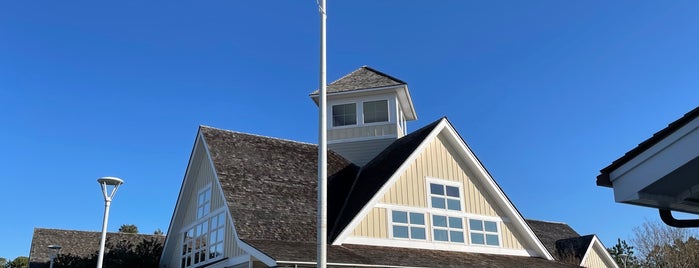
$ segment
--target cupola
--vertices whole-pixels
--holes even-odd
[[[405,135],[407,131],[406,122],[416,120],[417,116],[406,83],[398,79],[367,66],[363,66],[358,69],[331,83],[327,87],[327,101],[328,127],[327,132],[328,148],[356,164],[362,166],[371,160],[395,140]],[[319,92],[315,90],[310,96],[318,106]]]

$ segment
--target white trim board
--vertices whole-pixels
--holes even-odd
[[[554,260],[553,256],[547,251],[543,244],[528,226],[519,212],[510,201],[502,190],[497,184],[489,173],[463,140],[446,118],[443,118],[412,153],[379,190],[363,207],[360,211],[340,233],[340,235],[333,241],[332,245],[340,245],[348,242],[352,232],[373,208],[378,205],[381,199],[397,181],[410,165],[424,152],[426,147],[440,135],[444,136],[457,152],[458,156],[462,159],[473,174],[473,180],[481,183],[493,198],[495,203],[494,206],[500,208],[504,213],[503,217],[510,219],[513,224],[512,232],[517,232],[523,235],[522,245],[531,249],[525,251],[531,256],[542,257],[548,260]]]

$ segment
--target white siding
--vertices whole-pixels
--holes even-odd
[[[206,152],[204,144],[201,139],[197,139],[197,144],[193,153],[190,164],[188,167],[178,201],[176,214],[173,218],[172,230],[168,230],[168,240],[164,250],[163,260],[161,262],[161,268],[164,264],[168,267],[180,267],[183,243],[182,232],[196,222],[197,200],[197,194],[201,190],[211,186],[211,208],[210,213],[223,211],[228,214],[225,198],[221,194],[222,192],[210,160]],[[228,215],[225,228],[226,236],[224,240],[224,256],[229,258],[244,255],[244,251],[238,247],[233,230],[233,226]]]

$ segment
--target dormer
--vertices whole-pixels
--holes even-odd
[[[358,69],[331,83],[327,86],[327,112],[328,116],[327,131],[328,147],[359,166],[363,166],[394,141],[407,133],[406,121],[412,121],[417,119],[416,113],[406,83],[398,79],[366,66],[362,66]],[[319,96],[317,90],[310,95],[317,105]]]

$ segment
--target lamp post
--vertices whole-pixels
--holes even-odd
[[[105,202],[105,207],[101,239],[100,243],[100,247],[97,264],[97,268],[102,268],[103,264],[103,259],[105,247],[106,235],[110,204],[119,186],[125,182],[122,179],[114,177],[102,177],[97,180],[101,187]],[[113,187],[110,194],[108,196],[108,186]]]
[[[57,256],[62,246],[53,244],[48,246],[50,259],[50,268],[53,268],[54,262],[54,260]]]

